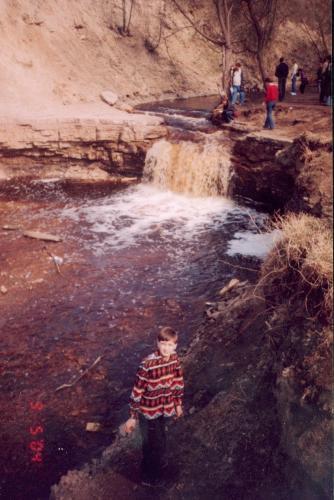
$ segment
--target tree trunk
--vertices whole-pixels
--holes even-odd
[[[256,54],[256,56],[258,63],[259,69],[263,84],[265,84],[265,79],[267,75],[267,72],[265,71],[264,58],[264,54],[262,50],[258,50]]]
[[[122,31],[124,35],[126,32],[126,0],[122,0],[122,8],[123,18],[123,22]]]
[[[228,91],[230,83],[230,69],[232,64],[233,56],[232,48],[228,46],[224,46],[223,48],[222,55],[222,90],[228,94]]]

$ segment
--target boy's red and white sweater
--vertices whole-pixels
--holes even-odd
[[[137,418],[140,412],[146,419],[153,419],[161,416],[170,417],[175,414],[175,407],[182,404],[184,385],[182,369],[177,354],[172,354],[166,362],[158,350],[144,359],[139,366],[136,376],[136,380],[130,398],[130,412],[132,417]]]

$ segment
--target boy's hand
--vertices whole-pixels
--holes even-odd
[[[137,420],[136,419],[131,417],[125,422],[124,427],[124,432],[127,434],[131,434],[134,430],[137,424]]]
[[[176,418],[179,418],[183,416],[183,410],[181,405],[179,405],[175,407],[176,413]]]

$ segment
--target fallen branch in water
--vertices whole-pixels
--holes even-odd
[[[58,274],[59,274],[63,277],[65,277],[60,270],[60,269],[59,265],[57,261],[57,257],[52,254],[52,253],[48,251],[46,246],[43,247],[43,248],[49,256],[50,256],[54,263],[56,267]]]
[[[83,373],[72,382],[67,384],[64,384],[60,386],[55,389],[55,392],[57,392],[63,389],[72,387],[78,382],[94,367],[102,360],[103,356],[104,355],[100,355]]]
[[[236,268],[251,271],[255,272],[259,272],[259,269],[250,268],[238,265],[233,264],[221,258],[219,258],[219,261],[223,262],[223,263],[228,265],[234,268]]]
[[[61,242],[62,240],[62,238],[58,236],[52,235],[48,233],[45,233],[37,231],[24,231],[23,236],[35,239],[44,240],[44,241]]]

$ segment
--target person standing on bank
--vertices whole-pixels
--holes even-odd
[[[276,68],[275,75],[278,79],[279,99],[279,101],[283,101],[285,97],[286,87],[286,81],[288,76],[289,70],[289,69],[288,65],[284,62],[284,58],[282,56],[279,61],[279,63]]]
[[[301,94],[304,94],[305,90],[306,87],[308,83],[308,79],[305,72],[303,68],[300,68],[298,72],[298,76],[300,77],[300,90]]]
[[[297,86],[296,86],[298,70],[298,65],[296,61],[295,60],[292,67],[291,78],[291,95],[297,95]]]
[[[240,105],[243,105],[244,101],[245,93],[241,91],[243,81],[243,77],[241,65],[240,63],[237,63],[234,69],[233,68],[232,83],[232,93],[231,104],[235,106],[237,99],[239,93],[240,99]]]
[[[183,398],[184,385],[182,369],[176,351],[178,335],[171,327],[164,327],[159,332],[157,338],[157,350],[142,361],[138,369],[134,386],[130,398],[130,418],[124,423],[124,431],[129,435],[139,423],[142,439],[142,461],[141,468],[143,485],[156,485],[163,476],[163,472],[167,465],[166,460],[166,441],[165,424],[167,419],[173,417],[179,418],[183,416],[182,402]]]
[[[273,83],[272,79],[267,77],[265,80],[265,92],[266,90],[265,99],[266,109],[267,113],[265,122],[264,129],[274,129],[275,126],[273,118],[273,111],[276,105],[278,97],[278,89],[277,84]]]
[[[325,60],[323,64],[321,78],[321,84],[320,103],[325,104],[331,106],[332,104],[332,59],[331,55],[328,55]]]
[[[321,92],[322,76],[323,60],[320,60],[316,75],[317,79],[317,83],[318,93],[320,97]]]

